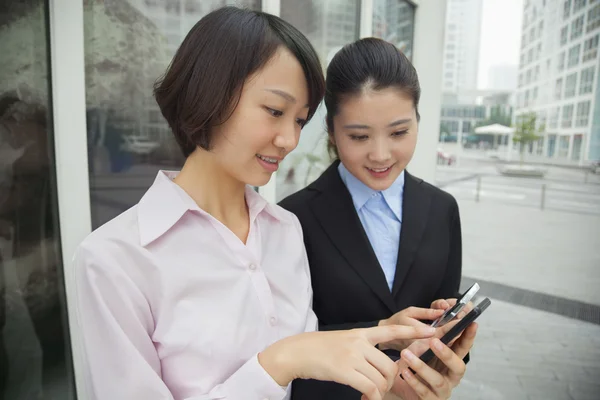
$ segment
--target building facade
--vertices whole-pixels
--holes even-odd
[[[444,92],[458,93],[476,89],[478,76],[481,29],[482,9],[482,0],[449,0],[446,13],[443,76],[442,88]]]
[[[600,34],[600,0],[524,0],[523,19],[517,95],[516,100],[516,118],[525,113],[535,113],[542,138],[528,149],[531,153],[547,159],[581,164],[600,159],[600,105],[597,100],[600,93],[598,74],[598,50]]]

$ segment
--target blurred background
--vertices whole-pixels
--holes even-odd
[[[149,187],[159,169],[178,170],[184,161],[152,96],[152,84],[165,69],[187,32],[205,14],[227,3],[277,14],[299,28],[315,46],[324,67],[342,46],[361,37],[376,36],[394,43],[415,63],[423,88],[419,145],[408,170],[454,195],[459,201],[463,233],[463,288],[478,281],[481,295],[492,298],[493,305],[481,319],[479,334],[464,380],[452,398],[461,399],[600,399],[600,164],[600,88],[599,73],[600,1],[590,0],[104,0],[25,0],[0,2],[0,399],[76,399],[78,332],[68,325],[77,318],[73,304],[67,303],[71,286],[70,258],[75,245],[89,232],[135,204]],[[313,182],[329,164],[324,126],[324,110],[322,106],[303,130],[299,144],[261,194],[275,202]]]

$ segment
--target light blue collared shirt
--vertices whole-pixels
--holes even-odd
[[[350,193],[357,213],[375,254],[384,272],[388,285],[391,291],[394,280],[399,248],[402,218],[403,198],[405,175],[404,170],[389,188],[383,191],[376,191],[368,187],[349,172],[340,161],[338,168],[340,176]]]

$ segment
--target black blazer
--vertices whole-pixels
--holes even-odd
[[[458,206],[455,199],[449,194],[405,172],[405,180],[399,252],[393,288],[390,293],[385,277],[354,207],[351,196],[338,172],[339,161],[336,161],[312,184],[283,200],[280,205],[298,217],[302,227],[310,268],[314,294],[313,307],[319,321],[319,330],[336,330],[375,326],[381,321],[410,306],[427,307],[436,299],[458,297],[461,277],[461,230]],[[334,383],[309,380],[296,380],[293,385],[293,399],[299,400],[340,399],[360,399],[360,394],[349,387]]]

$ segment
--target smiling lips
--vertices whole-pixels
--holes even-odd
[[[393,165],[383,168],[373,168],[365,167],[370,174],[374,177],[379,179],[387,177],[393,166]]]
[[[273,157],[265,156],[258,154],[256,154],[257,159],[260,165],[261,164],[267,171],[272,172],[274,172],[278,170],[281,159],[280,157]]]

